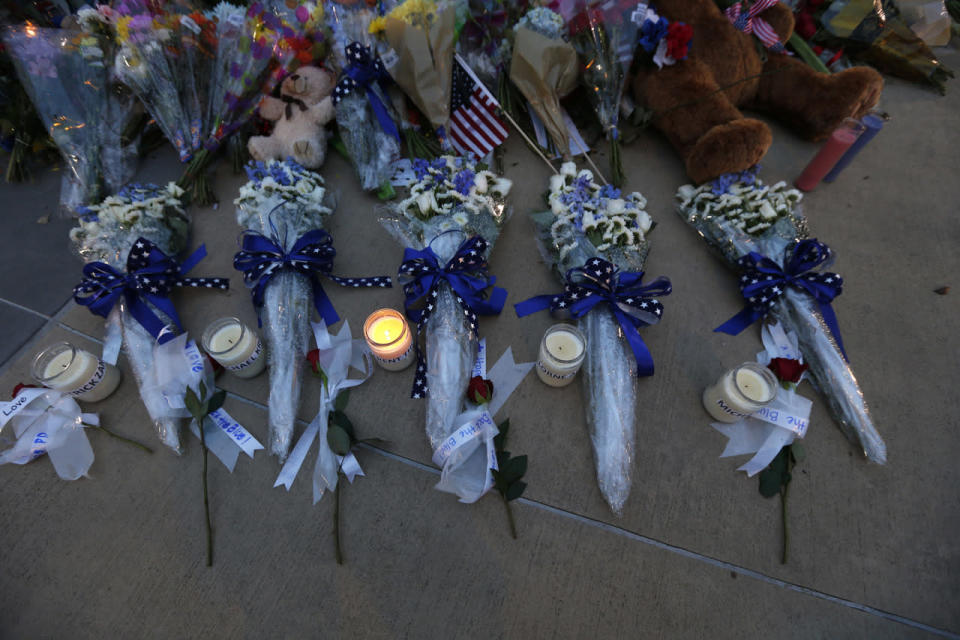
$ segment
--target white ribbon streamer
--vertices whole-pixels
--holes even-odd
[[[504,404],[535,363],[515,363],[509,346],[492,368],[488,376],[483,373],[486,363],[485,347],[482,351],[483,361],[479,358],[474,368],[475,375],[487,378],[492,382],[494,390],[493,396],[488,404],[469,410],[458,416],[455,422],[462,425],[438,447],[433,456],[433,463],[442,468],[441,479],[435,488],[458,496],[461,503],[474,503],[494,486],[492,471],[497,469],[496,452],[493,439],[499,433],[493,418]]]
[[[202,381],[210,395],[216,390],[214,376],[207,360],[193,340],[189,340],[185,333],[163,344],[155,344],[153,364],[150,375],[144,382],[143,388],[154,387],[159,393],[149,395],[163,398],[166,405],[162,411],[163,415],[181,418],[192,418],[183,400],[188,387],[197,391]],[[204,439],[208,449],[232,472],[241,451],[253,459],[255,451],[263,449],[263,445],[239,423],[220,407],[204,420]],[[199,439],[200,431],[195,421],[191,419],[190,430]]]
[[[12,447],[0,453],[0,465],[9,463],[23,465],[47,454],[58,476],[65,480],[75,480],[86,475],[94,459],[93,451],[83,430],[83,422],[93,425],[99,425],[99,418],[94,414],[82,413],[78,404],[71,396],[49,389],[23,389],[13,401],[0,403],[0,429],[10,422],[17,440]]]
[[[122,332],[121,309],[120,305],[116,305],[109,313],[105,326],[104,343],[102,357],[103,361],[115,366],[117,362],[122,344]]]
[[[319,452],[312,479],[314,505],[321,499],[325,491],[335,489],[338,481],[338,471],[343,473],[351,484],[357,476],[365,475],[352,451],[345,456],[336,455],[330,448],[326,438],[329,415],[340,392],[363,383],[372,375],[373,369],[371,354],[364,340],[352,338],[348,321],[345,320],[339,333],[335,336],[329,332],[324,321],[312,325],[319,353],[318,362],[328,380],[322,388],[318,412],[295,445],[275,482],[274,487],[282,485],[289,491],[315,439],[319,439]],[[347,377],[351,368],[360,372],[363,377],[354,379]]]
[[[724,434],[729,440],[720,458],[754,453],[752,458],[738,469],[747,473],[750,478],[768,466],[783,447],[806,435],[812,402],[794,391],[778,387],[777,394],[773,401],[749,417],[734,423],[710,423],[714,428]],[[771,322],[763,324],[761,335],[766,350],[757,355],[758,362],[768,365],[772,358],[787,358],[797,360],[801,358],[796,334],[792,332],[787,333],[779,323]]]

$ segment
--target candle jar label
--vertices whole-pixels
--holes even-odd
[[[82,396],[82,395],[92,391],[103,381],[106,373],[106,365],[103,361],[98,359],[96,368],[90,379],[78,388],[69,392],[69,395],[76,396]]]
[[[239,363],[225,367],[228,371],[235,372],[240,371],[249,367],[255,364],[262,354],[263,350],[262,342],[258,340],[254,352],[245,360]]]
[[[555,380],[567,380],[572,378],[576,375],[577,371],[572,371],[562,374],[555,373],[547,368],[543,361],[537,360],[537,367],[539,372]]]

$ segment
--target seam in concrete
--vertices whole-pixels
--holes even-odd
[[[28,307],[12,301],[5,298],[0,297],[0,302],[4,303],[27,313],[37,316],[46,320],[50,320],[52,316],[49,316],[38,311]]]

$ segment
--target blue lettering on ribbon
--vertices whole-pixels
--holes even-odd
[[[574,318],[580,318],[604,303],[613,312],[633,352],[637,365],[637,376],[648,376],[654,373],[653,358],[640,335],[639,328],[658,323],[664,308],[657,298],[670,294],[673,288],[668,278],[661,277],[646,285],[642,284],[643,272],[621,272],[615,264],[599,258],[591,258],[583,266],[568,270],[565,276],[564,290],[561,294],[535,296],[514,305],[519,318],[548,308],[553,313],[565,313]]]

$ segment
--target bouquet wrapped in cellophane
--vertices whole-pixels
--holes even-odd
[[[311,301],[329,327],[339,320],[317,277],[321,275],[342,286],[357,287],[391,287],[389,277],[359,278],[340,278],[330,275],[335,253],[330,235],[323,229],[325,218],[333,213],[334,207],[321,176],[304,168],[292,160],[251,163],[247,169],[249,181],[240,188],[239,196],[235,201],[237,221],[245,230],[241,240],[241,251],[235,256],[234,267],[242,272],[265,330],[270,370],[269,422],[269,450],[284,462],[289,451],[301,392],[303,363],[310,335]]]
[[[499,314],[507,293],[497,288],[487,291],[496,279],[487,273],[487,257],[509,213],[505,201],[513,183],[462,158],[442,156],[432,161],[414,159],[413,168],[418,180],[410,187],[409,195],[398,203],[384,206],[381,222],[390,234],[406,248],[399,276],[404,286],[407,315],[417,326],[416,340],[417,366],[412,398],[427,398],[426,431],[432,450],[436,451],[459,425],[455,420],[462,410],[466,390],[477,353],[478,315]],[[484,485],[487,472],[485,452],[480,448],[475,451],[476,463],[462,465],[462,485]],[[425,333],[425,358],[420,345],[420,333]]]
[[[376,39],[369,32],[370,23],[378,16],[374,10],[361,3],[349,5],[329,0],[326,4],[326,19],[332,33],[333,48],[329,62],[338,74],[338,81],[333,94],[339,135],[354,165],[364,190],[375,190],[386,184],[393,172],[393,164],[400,156],[400,136],[396,115],[387,91],[391,80],[380,58]]]
[[[181,330],[179,318],[169,297],[173,288],[184,286],[221,289],[228,288],[228,280],[217,278],[187,278],[183,276],[206,254],[202,247],[180,264],[174,258],[187,247],[190,220],[179,201],[183,191],[171,182],[166,186],[131,184],[99,204],[82,209],[78,226],[71,230],[70,237],[74,249],[86,264],[83,270],[84,280],[73,289],[75,301],[107,319],[103,360],[115,364],[122,343],[138,384],[142,400],[157,429],[160,440],[176,452],[180,452],[179,428],[181,419],[188,415],[181,407],[173,406],[165,393],[167,386],[161,379],[167,373],[157,370],[154,364],[157,348],[173,340]]]
[[[587,343],[582,373],[586,415],[600,490],[614,513],[620,515],[630,491],[635,445],[637,377],[653,375],[653,360],[638,332],[641,327],[659,322],[663,310],[658,298],[671,293],[670,281],[663,277],[643,285],[643,267],[650,247],[646,236],[654,224],[644,209],[647,200],[637,191],[624,196],[617,187],[597,185],[590,170],[577,171],[573,162],[563,163],[560,174],[551,176],[547,200],[551,210],[533,214],[548,262],[555,266],[566,287],[562,294],[539,296],[515,305],[519,316],[545,309],[577,318]]]
[[[735,335],[768,313],[798,335],[800,350],[816,385],[826,399],[832,415],[850,441],[860,446],[868,459],[881,464],[886,461],[886,447],[874,425],[862,392],[847,360],[835,315],[829,303],[841,292],[842,278],[834,273],[812,270],[832,263],[832,252],[825,244],[810,238],[806,220],[799,206],[802,194],[781,182],[768,186],[748,174],[735,181],[720,180],[697,187],[685,185],[677,192],[678,212],[729,264],[742,270],[740,288],[747,304],[745,309],[716,330]]]
[[[629,68],[634,56],[639,26],[632,18],[632,13],[637,9],[637,4],[619,0],[611,0],[604,2],[597,0],[576,0],[576,12],[569,25],[571,41],[581,60],[580,79],[586,89],[599,121],[610,144],[611,182],[618,187],[622,185],[624,178],[620,155],[618,127],[620,104]]]
[[[28,24],[7,29],[3,39],[9,50],[22,85],[60,151],[67,168],[62,183],[60,204],[62,212],[72,216],[79,207],[97,202],[109,191],[118,190],[131,175],[130,155],[123,152],[123,132],[132,104],[126,103],[127,114],[123,112],[124,102],[114,98],[110,71],[104,61],[104,52],[108,44],[101,35],[38,27]]]

